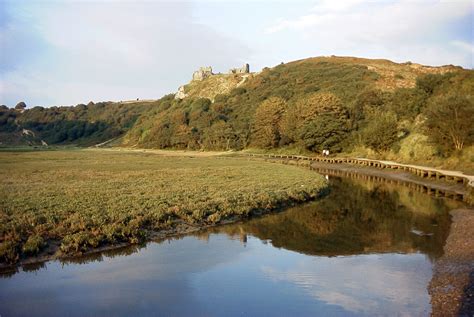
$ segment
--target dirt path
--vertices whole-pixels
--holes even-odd
[[[474,209],[458,209],[451,212],[453,222],[451,228],[449,236],[444,247],[444,254],[435,264],[433,272],[433,277],[429,286],[429,293],[431,294],[432,312],[432,316],[474,316]]]
[[[111,148],[101,148],[100,151],[106,151],[125,152],[148,153],[157,154],[157,155],[173,157],[179,156],[180,157],[213,157],[217,156],[232,155],[236,153],[233,151],[197,151],[175,150],[171,150],[149,149],[142,149],[126,148],[115,147]],[[95,150],[93,149],[87,149],[90,150]]]

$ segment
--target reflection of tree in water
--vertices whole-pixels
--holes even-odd
[[[46,267],[46,266],[45,262],[38,262],[36,263],[23,264],[21,269],[25,272],[35,272]],[[8,278],[14,275],[19,272],[19,268],[15,266],[11,266],[13,267],[8,267],[0,269],[0,278]]]
[[[295,207],[281,213],[267,216],[242,223],[218,227],[192,234],[199,239],[208,241],[210,233],[226,233],[246,245],[248,233],[265,241],[270,240],[273,246],[313,255],[327,255],[331,256],[381,252],[423,252],[433,259],[442,255],[442,250],[449,231],[450,221],[448,210],[459,207],[459,202],[433,198],[425,194],[413,191],[405,187],[373,181],[332,178],[331,183],[331,193],[321,200],[301,206]],[[71,263],[78,264],[93,262],[101,262],[105,258],[134,254],[146,245],[133,245],[124,247],[61,260],[64,265]],[[8,277],[18,272],[18,268],[13,267],[0,270],[0,277]],[[44,267],[45,263],[23,265],[23,271],[35,271]],[[181,239],[183,235],[163,240],[162,242]],[[413,234],[413,229],[423,233],[424,235]]]
[[[141,248],[145,247],[145,244],[141,244],[137,245],[129,245],[100,252],[95,252],[88,254],[83,255],[76,257],[65,258],[60,260],[62,264],[84,264],[92,262],[103,262],[104,257],[109,258],[114,258],[118,256],[126,256],[138,252]]]
[[[350,180],[335,179],[331,182],[332,190],[327,197],[319,201],[291,209],[282,213],[250,221],[243,224],[225,227],[216,231],[223,231],[231,235],[240,235],[242,230],[263,240],[269,239],[275,247],[280,247],[309,254],[330,256],[380,252],[422,252],[433,258],[439,257],[442,253],[443,246],[449,232],[450,220],[448,213],[448,207],[443,200],[431,198],[425,194],[407,191],[408,189],[381,183],[360,183]],[[421,233],[415,234],[413,230]]]

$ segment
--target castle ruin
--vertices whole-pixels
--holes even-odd
[[[237,68],[233,68],[229,70],[229,74],[241,74],[250,73],[250,71],[249,64],[247,63],[242,66],[243,67]]]
[[[206,67],[200,67],[200,69],[194,72],[193,75],[192,80],[195,81],[201,81],[208,77],[213,75],[212,68],[213,67],[210,66]]]
[[[192,80],[195,81],[201,81],[213,75],[215,75],[212,70],[212,66],[209,66],[205,67],[200,67],[199,70],[198,70],[193,73]],[[228,73],[229,74],[246,74],[250,73],[250,68],[248,62],[241,67],[235,68],[230,69]]]
[[[245,63],[242,67],[230,69],[228,73],[213,73],[211,66],[204,67],[200,67],[198,70],[193,72],[192,79],[191,83],[198,81],[202,81],[210,77],[215,76],[222,76],[221,80],[217,83],[213,84],[219,86],[222,91],[227,91],[226,88],[221,87],[235,87],[235,85],[239,86],[245,82],[249,78],[250,70],[249,64]],[[183,85],[185,86],[180,86],[178,90],[175,94],[174,98],[178,100],[186,98],[190,95],[194,95],[192,88],[186,88],[189,87],[193,87],[193,85]],[[238,83],[234,83],[236,77],[240,77],[241,81]],[[242,76],[234,76],[237,74]],[[228,78],[227,80],[224,78]]]

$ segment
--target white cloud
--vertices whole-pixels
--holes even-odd
[[[0,42],[1,49],[7,51],[10,58],[2,59],[0,83],[4,87],[0,95],[0,102],[11,104],[23,99],[29,105],[64,105],[90,101],[158,98],[167,93],[176,91],[178,86],[189,80],[194,69],[204,65],[211,65],[218,70],[225,70],[240,63],[242,57],[249,53],[250,49],[244,44],[228,36],[224,36],[211,28],[194,22],[192,3],[150,2],[77,2],[34,4],[13,6],[12,13],[14,17],[8,27],[0,29],[0,37],[13,40]],[[27,56],[20,61],[16,58],[21,49]],[[38,45],[29,44],[30,38],[41,39]],[[30,34],[20,37],[21,32]]]
[[[312,11],[320,11],[327,12],[325,11],[339,12],[348,10],[353,8],[364,3],[368,1],[364,0],[345,0],[341,1],[327,0],[321,0],[317,2],[317,4],[313,7]]]
[[[189,80],[193,70],[200,66],[211,65],[217,71],[223,71],[248,61],[253,69],[292,60],[321,55],[348,55],[372,58],[386,58],[402,62],[408,60],[432,65],[451,64],[474,67],[472,21],[467,26],[466,17],[474,15],[473,4],[469,1],[429,1],[389,0],[373,1],[351,0],[345,1],[323,0],[312,3],[303,1],[274,3],[269,6],[270,0],[235,2],[224,0],[216,2],[199,1],[189,2],[141,1],[135,2],[109,1],[58,1],[44,2],[0,0],[0,102],[11,106],[22,99],[29,105],[42,105],[75,104],[80,102],[142,98],[156,98],[173,91]],[[459,26],[451,26],[463,20],[469,30],[461,31]]]
[[[279,36],[283,32],[290,32],[313,44],[314,51],[347,52],[343,55],[354,55],[354,52],[362,52],[366,56],[376,55],[383,57],[405,60],[418,59],[424,61],[424,50],[439,52],[442,58],[430,59],[436,64],[459,63],[469,66],[471,62],[471,56],[465,53],[453,52],[446,54],[449,42],[456,39],[448,38],[456,35],[446,33],[446,26],[473,13],[473,3],[469,1],[413,1],[403,0],[386,2],[370,2],[357,0],[345,1],[324,1],[318,2],[311,12],[292,19],[279,19],[263,31],[269,36]],[[403,51],[413,52],[413,47],[424,48],[412,56]]]

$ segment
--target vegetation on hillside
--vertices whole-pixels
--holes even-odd
[[[377,74],[360,65],[333,64],[324,62],[320,63],[299,63],[283,64],[271,69],[264,69],[261,74],[250,79],[243,85],[232,90],[229,94],[217,95],[213,104],[207,99],[188,98],[181,100],[174,100],[172,96],[166,96],[160,101],[161,105],[142,115],[126,137],[126,144],[145,147],[201,149],[205,150],[228,149],[242,149],[248,147],[252,142],[259,141],[251,136],[254,129],[256,109],[269,98],[280,98],[288,105],[287,109],[291,110],[294,105],[298,104],[309,109],[311,105],[305,100],[313,96],[315,100],[321,97],[335,100],[345,107],[341,112],[348,112],[344,104],[355,98],[360,91],[377,79]]]
[[[41,139],[48,144],[64,144],[91,145],[103,142],[121,135],[131,128],[139,115],[154,105],[149,102],[123,103],[102,102],[93,104],[92,102],[86,105],[82,104],[72,107],[36,107],[24,110],[24,107],[10,109],[4,106],[0,108],[0,142],[9,145],[34,145],[41,144]]]
[[[62,254],[77,254],[96,247],[124,242],[136,243],[142,241],[149,230],[171,229],[182,223],[195,226],[218,223],[223,220],[246,218],[255,213],[263,213],[296,202],[306,201],[317,196],[326,185],[325,180],[320,176],[292,166],[277,165],[228,157],[167,157],[154,154],[138,152],[98,150],[0,152],[0,254],[0,262],[15,262],[22,257],[34,255],[55,243],[59,243]]]
[[[302,60],[263,69],[262,73],[249,75],[245,80],[227,75],[217,75],[187,85],[189,97],[179,100],[168,94],[156,102],[148,103],[79,105],[75,107],[34,108],[23,111],[0,108],[0,142],[9,143],[4,141],[8,136],[21,134],[24,129],[31,130],[35,136],[23,135],[23,139],[45,140],[49,144],[72,144],[85,145],[96,144],[123,134],[123,145],[144,148],[209,150],[252,149],[257,150],[320,153],[324,148],[336,153],[435,165],[474,172],[474,127],[471,123],[474,111],[474,71],[451,66],[427,67],[410,63],[397,64],[386,60],[374,60],[345,57],[322,57]]]
[[[377,61],[366,60],[369,66],[364,65],[360,60],[329,58],[303,60],[277,66],[251,78],[243,85],[226,94],[216,96],[214,102],[205,98],[188,98],[175,101],[172,95],[165,97],[159,101],[159,105],[140,117],[124,139],[127,146],[158,148],[213,150],[256,148],[271,150],[286,149],[299,152],[306,151],[320,153],[324,148],[336,153],[358,154],[371,157],[396,159],[406,162],[415,161],[427,164],[453,156],[465,157],[464,153],[471,153],[474,140],[474,127],[471,123],[474,110],[474,71],[457,68],[422,68],[382,61],[383,67],[389,67],[390,75],[400,68],[400,88],[388,81],[391,77],[376,67]],[[463,169],[473,171],[473,158],[464,159]],[[413,147],[414,140],[423,140]]]

